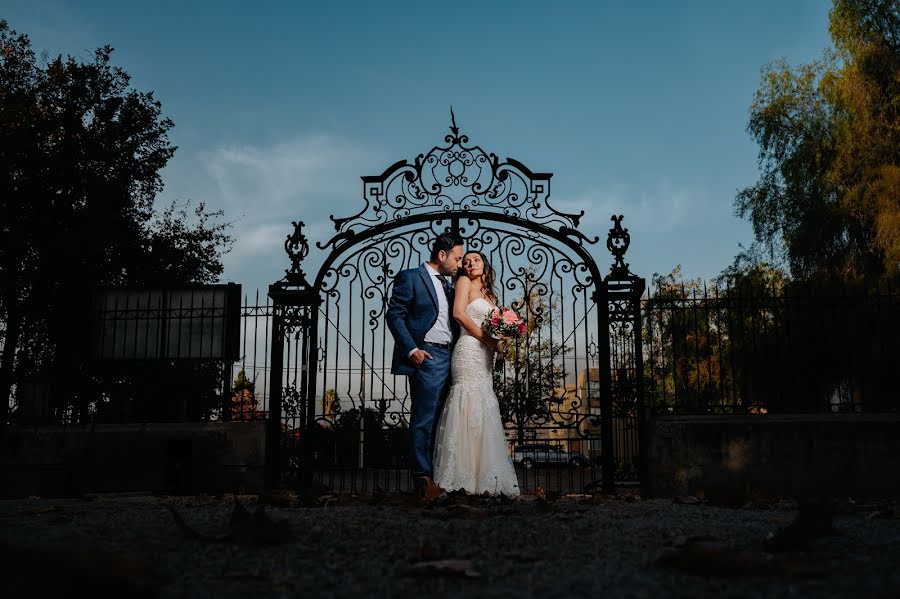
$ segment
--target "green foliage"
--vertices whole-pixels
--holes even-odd
[[[769,267],[756,252],[744,252],[722,275],[721,306],[728,306],[728,319],[720,334],[732,379],[725,382],[735,407],[758,405],[778,410],[798,405],[805,398],[815,411],[826,405],[876,406],[892,393],[885,373],[895,369],[885,357],[886,349],[895,347],[896,321],[889,307],[895,296],[882,294],[887,282],[900,280],[900,5],[894,0],[835,0],[830,15],[830,32],[834,47],[813,63],[792,67],[782,60],[767,65],[750,110],[748,130],[759,145],[760,180],[739,193],[734,204],[738,215],[751,219],[756,239],[776,261],[782,258],[793,276]]]
[[[896,410],[894,372],[900,334],[900,322],[895,316],[898,296],[888,288],[872,289],[864,282],[854,285],[846,282],[790,281],[782,270],[745,252],[709,286],[699,281],[681,282],[679,268],[665,276],[655,275],[652,290],[644,311],[645,385],[649,402],[657,412],[694,413],[730,413],[856,411]]]
[[[341,408],[340,398],[339,398],[335,389],[331,388],[325,391],[322,401],[322,415],[326,417],[330,417],[340,412]]]
[[[357,431],[360,427],[360,410],[357,408],[352,408],[345,411],[341,412],[340,417],[336,419],[334,426],[335,431]],[[378,410],[371,408],[366,408],[363,412],[364,423],[366,430],[370,431],[381,430],[383,423],[380,417]]]
[[[362,412],[363,426],[360,426],[360,409],[352,408],[343,412],[336,418],[333,431],[326,433],[319,432],[319,448],[320,459],[325,459],[327,463],[337,463],[343,465],[358,465],[360,443],[362,438],[364,463],[370,466],[383,466],[396,465],[405,462],[408,449],[408,427],[401,422],[401,426],[387,426],[383,414],[377,409],[367,408]]]
[[[525,338],[511,347],[501,368],[494,371],[494,390],[497,395],[502,421],[513,424],[519,431],[531,423],[547,422],[551,416],[552,407],[557,399],[557,389],[564,384],[565,378],[561,364],[563,355],[569,350],[554,340],[540,339],[536,335]]]
[[[648,349],[649,356],[645,386],[648,391],[647,399],[660,411],[674,406],[677,397],[679,404],[696,407],[708,393],[710,386],[716,382],[719,370],[708,361],[716,333],[710,330],[709,322],[698,318],[698,311],[678,309],[691,301],[697,302],[696,294],[703,291],[702,282],[698,280],[685,282],[681,280],[681,267],[677,266],[669,275],[654,274],[651,283],[652,296],[647,303],[645,313],[649,318],[643,327],[644,344]],[[652,368],[655,360],[668,366],[660,373],[653,373]],[[715,356],[717,367],[719,356]]]
[[[61,381],[76,375],[66,371],[83,353],[87,332],[76,324],[84,322],[92,289],[110,286],[169,286],[216,281],[222,271],[221,256],[230,243],[226,225],[212,222],[220,214],[207,212],[202,202],[194,208],[173,204],[158,212],[154,202],[163,185],[160,172],[176,151],[167,138],[173,122],[162,116],[160,104],[151,93],[131,89],[129,74],[111,63],[111,47],[98,48],[89,60],[57,57],[47,62],[38,61],[27,36],[16,33],[0,19],[0,181],[0,318],[7,332],[0,364],[0,394],[6,395],[13,382],[39,375]]]
[[[759,145],[760,180],[739,193],[734,204],[738,215],[750,218],[757,240],[785,258],[795,278],[844,281],[871,281],[900,276],[900,46],[900,10],[895,0],[836,0],[830,14],[830,30],[835,49],[826,53],[822,60],[794,68],[779,60],[764,68],[761,84],[751,106],[748,130]]]
[[[239,420],[243,421],[260,419],[261,415],[259,412],[259,402],[255,392],[255,382],[248,377],[242,368],[238,373],[232,385],[231,394],[228,408],[230,413],[229,415],[232,420]]]
[[[524,278],[526,282],[524,297],[511,303],[511,307],[528,318],[527,332],[510,345],[499,368],[493,372],[494,389],[497,396],[502,420],[515,427],[522,440],[525,428],[533,424],[546,423],[551,419],[553,407],[558,401],[558,389],[565,385],[565,373],[562,365],[564,357],[571,349],[558,341],[562,338],[561,321],[556,298],[538,283],[534,283],[533,273],[527,270]]]

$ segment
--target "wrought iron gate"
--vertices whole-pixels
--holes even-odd
[[[407,442],[410,402],[406,379],[389,374],[393,340],[383,320],[396,273],[427,261],[432,238],[447,230],[464,238],[467,250],[480,250],[496,270],[499,301],[527,316],[530,327],[495,370],[494,380],[509,443],[524,491],[538,487],[572,491],[613,486],[616,480],[638,480],[642,407],[642,363],[639,307],[644,281],[629,272],[623,257],[630,239],[616,216],[606,245],[616,258],[609,275],[602,276],[589,250],[600,240],[578,230],[581,214],[566,214],[549,206],[551,173],[535,173],[514,159],[503,161],[469,142],[454,124],[444,144],[417,156],[413,163],[398,161],[380,175],[363,177],[365,207],[352,217],[333,219],[336,235],[316,247],[328,253],[311,283],[301,268],[310,248],[299,221],[284,245],[292,263],[284,279],[269,287],[274,306],[268,448],[268,481],[274,485],[317,477],[333,488],[363,490],[403,488],[407,485]]]

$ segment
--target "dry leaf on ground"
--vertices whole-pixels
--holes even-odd
[[[451,518],[478,520],[487,518],[490,514],[488,510],[464,504],[451,504],[446,509],[426,511],[423,513],[429,517],[442,519]]]
[[[235,504],[230,517],[229,530],[222,535],[213,535],[200,532],[188,524],[177,510],[171,505],[165,506],[172,514],[177,526],[186,534],[198,540],[209,542],[234,542],[242,544],[274,544],[287,543],[294,540],[286,519],[276,521],[266,514],[264,505],[260,505],[251,513],[235,498]]]
[[[140,557],[73,547],[14,545],[0,542],[0,597],[126,597],[137,598],[158,596],[158,573],[152,563]]]
[[[718,546],[702,544],[691,544],[679,549],[666,553],[654,563],[659,566],[673,569],[699,576],[758,576],[762,575],[815,576],[826,574],[828,565],[819,560],[815,561],[803,558],[775,558],[762,554],[745,551],[736,551]]]
[[[439,560],[424,561],[415,563],[410,566],[410,573],[416,576],[453,576],[469,578],[479,578],[481,575],[474,567],[472,560],[464,559],[441,559]]]
[[[292,507],[297,501],[297,496],[294,492],[289,492],[273,491],[275,492],[266,493],[259,496],[259,503],[278,507]]]
[[[678,496],[673,498],[673,502],[683,504],[698,504],[703,502],[703,500],[691,495],[687,496]]]
[[[764,541],[763,545],[767,551],[778,552],[790,551],[807,548],[812,541],[820,537],[838,534],[833,525],[834,510],[833,506],[821,504],[803,504],[800,508],[795,520],[783,529]]]
[[[62,511],[64,509],[60,506],[36,505],[27,505],[22,508],[23,512],[28,514],[37,515],[53,512]]]

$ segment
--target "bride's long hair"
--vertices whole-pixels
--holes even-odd
[[[486,257],[481,251],[471,250],[464,253],[463,260],[465,256],[473,253],[477,254],[481,257],[483,264],[483,272],[481,278],[484,293],[495,305],[499,298],[494,288],[495,278],[495,271],[488,261]],[[457,280],[462,277],[467,276],[462,265],[457,271],[455,279]]]

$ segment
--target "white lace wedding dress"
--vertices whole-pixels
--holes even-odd
[[[514,496],[519,494],[517,475],[508,453],[497,398],[493,389],[492,373],[493,367],[493,352],[463,328],[451,357],[451,385],[439,422],[435,439],[434,482],[442,488],[449,491],[462,489],[470,493]],[[485,299],[479,298],[467,305],[466,312],[479,327],[493,305]]]

